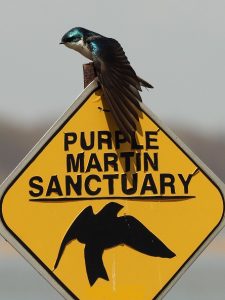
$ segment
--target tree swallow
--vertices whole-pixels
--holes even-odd
[[[155,257],[168,258],[172,258],[176,255],[157,237],[138,220],[135,217],[128,215],[117,217],[118,212],[124,207],[116,202],[110,202],[103,207],[97,214],[94,214],[91,206],[86,207],[75,219],[67,231],[61,243],[56,261],[54,266],[54,270],[57,268],[61,258],[67,245],[73,240],[77,240],[81,243],[85,244],[84,252],[86,268],[88,279],[91,286],[95,283],[98,278],[102,278],[105,280],[109,280],[106,270],[103,263],[102,257],[105,250],[121,245],[126,245],[135,250],[143,254]]]
[[[136,122],[139,122],[139,116],[135,108],[136,107],[140,109],[141,95],[140,97],[141,86],[148,88],[153,88],[153,86],[144,80],[137,76],[134,70],[131,66],[119,42],[112,38],[105,37],[95,32],[79,27],[75,27],[70,30],[63,36],[60,44],[62,44],[80,53],[87,58],[93,61],[95,70],[106,101],[119,128],[125,136],[126,140],[130,142],[132,136],[137,127]]]

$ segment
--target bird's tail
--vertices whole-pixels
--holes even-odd
[[[104,251],[104,249],[91,245],[86,245],[85,248],[84,253],[85,251],[85,257],[86,269],[89,282],[92,287],[98,278],[101,278],[108,281],[109,279],[102,260],[102,256]]]
[[[140,85],[146,88],[153,88],[153,86],[149,83],[140,77],[138,77],[138,79],[140,83]]]

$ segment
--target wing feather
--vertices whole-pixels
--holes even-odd
[[[116,106],[117,107],[117,111],[123,118],[123,115],[130,124],[132,128],[132,129],[136,129],[136,127],[135,118],[138,122],[138,115],[133,106],[132,108],[132,103],[128,100],[124,94],[123,89],[122,91],[115,86],[117,85],[112,85],[111,82],[108,83],[107,81],[111,81],[111,79],[107,78],[105,78],[104,82],[104,86],[110,86],[110,88],[108,88],[108,92],[109,92],[113,102]],[[121,114],[122,111],[122,116]],[[116,98],[115,96],[116,94]]]
[[[124,92],[126,91],[128,97],[129,94],[130,101],[132,101],[139,109],[140,107],[139,102],[137,101],[142,102],[141,96],[140,95],[136,88],[131,88],[131,86],[123,79],[122,78],[119,84],[118,79],[118,78],[114,72],[111,72],[111,79],[115,82],[113,83],[118,85],[116,86],[120,86],[120,88],[124,90]],[[123,88],[121,88],[121,83],[123,86]]]
[[[137,108],[140,110],[141,97],[139,93],[141,90],[141,84],[148,87],[152,86],[139,78],[131,66],[121,45],[114,39],[104,37],[100,37],[88,42],[88,46],[93,54],[93,61],[99,81],[103,91],[103,94],[109,106],[113,116],[119,128],[129,142],[131,140],[131,136],[137,127],[137,123],[139,120],[139,116]]]
[[[130,141],[130,136],[131,134],[130,127],[127,123],[127,120],[123,120],[123,116],[120,116],[120,111],[118,114],[118,111],[113,102],[107,89],[103,88],[103,92],[108,102],[110,109],[117,124],[119,128],[124,135],[127,140]]]
[[[120,101],[122,99],[124,103],[130,111],[133,117],[138,121],[139,121],[139,117],[137,112],[135,108],[135,106],[139,108],[140,108],[139,101],[138,103],[138,98],[135,98],[135,96],[129,92],[130,91],[126,88],[121,88],[121,87],[116,80],[115,82],[114,80],[111,76],[111,80],[112,80],[114,85],[112,88],[113,91],[118,94],[118,98],[114,98],[117,100],[115,101]],[[120,102],[119,104],[121,104]],[[130,100],[131,99],[133,100]]]

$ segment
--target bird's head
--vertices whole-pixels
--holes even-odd
[[[63,35],[62,39],[61,40],[60,44],[64,44],[66,46],[75,50],[84,44],[84,34],[80,27],[75,27],[77,28],[73,28]]]
[[[91,37],[100,36],[100,35],[96,33],[81,27],[77,27],[73,28],[63,35],[60,44],[63,44],[69,48],[73,49],[73,50],[77,51],[86,56],[88,56],[83,53],[84,48],[86,48],[86,43],[87,39]]]

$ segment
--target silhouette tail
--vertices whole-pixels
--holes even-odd
[[[104,249],[98,248],[94,246],[90,245],[86,245],[85,248],[85,257],[86,269],[89,282],[92,287],[98,278],[102,278],[108,281],[109,279],[102,260],[102,257]]]

